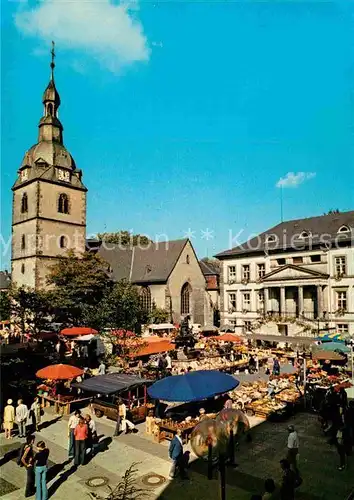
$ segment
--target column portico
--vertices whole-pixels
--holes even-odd
[[[286,298],[285,291],[285,287],[283,286],[281,287],[280,288],[280,314],[285,314],[286,310],[286,301],[285,296]]]
[[[322,287],[323,286],[319,285],[317,287],[317,316],[318,318],[322,317],[323,313],[323,294]]]
[[[264,309],[265,315],[268,312],[269,308],[269,288],[265,287],[267,288],[264,288]]]
[[[303,290],[303,286],[299,286],[298,289],[298,315],[303,315],[304,311],[304,303]]]

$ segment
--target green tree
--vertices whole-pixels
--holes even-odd
[[[152,242],[147,236],[138,234],[133,234],[125,230],[121,230],[121,231],[109,233],[110,232],[98,233],[97,236],[99,239],[108,243],[116,244],[125,247],[139,246],[144,247],[148,246]]]
[[[327,212],[326,212],[322,215],[335,215],[340,213],[340,211],[337,207],[337,209],[332,209]]]
[[[169,322],[170,318],[170,312],[162,308],[158,308],[154,303],[152,306],[151,312],[149,314],[149,323],[154,324],[158,324],[165,323]]]
[[[112,288],[105,294],[100,304],[100,308],[101,320],[107,328],[118,329],[133,331],[139,330],[140,326],[146,318],[141,306],[140,298],[138,288],[125,279],[123,279],[114,284]]]
[[[11,290],[9,296],[11,303],[11,312],[14,324],[18,327],[23,334],[27,332],[31,333],[35,336],[48,327],[51,320],[51,297],[50,293],[41,290],[37,291],[27,287],[23,286],[18,288],[14,287]]]
[[[11,309],[11,304],[9,294],[6,292],[0,292],[0,319],[1,321],[8,320],[10,319]]]
[[[113,284],[107,273],[109,266],[99,255],[89,252],[80,255],[76,255],[71,251],[69,251],[66,258],[61,259],[60,261],[53,265],[47,278],[47,282],[51,287],[50,293],[52,298],[53,312],[56,321],[62,323],[70,325],[82,326],[101,327],[102,315],[99,305],[112,288]]]
[[[106,327],[108,331],[102,334],[113,344],[117,346],[117,353],[125,365],[130,358],[131,355],[136,353],[144,346],[144,342],[140,335],[136,333],[132,336],[131,332],[139,332],[141,326],[147,319],[146,315],[142,309],[138,289],[128,281],[124,279],[115,284],[105,295],[99,306],[100,316],[100,323]],[[119,330],[118,337],[114,332],[114,330]]]

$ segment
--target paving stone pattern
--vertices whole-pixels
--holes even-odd
[[[167,481],[170,464],[168,457],[168,442],[158,444],[144,434],[144,424],[140,425],[140,434],[123,435],[112,439],[115,423],[102,418],[96,421],[98,433],[105,446],[87,465],[75,469],[72,462],[68,463],[67,446],[67,419],[55,420],[49,415],[49,423],[38,436],[45,441],[50,450],[50,468],[48,472],[48,481],[50,498],[83,500],[88,498],[88,491],[95,491],[100,494],[108,491],[103,488],[90,489],[85,482],[92,477],[107,477],[111,486],[117,485],[127,468],[134,462],[138,463],[137,487],[143,487],[146,475],[159,475],[167,479],[162,485],[146,485],[147,499],[172,500],[197,500],[203,498],[219,498],[219,482],[216,472],[213,481],[208,481],[206,475],[206,463],[191,455],[193,460],[190,467],[190,481],[186,482],[177,479],[173,481]],[[350,492],[354,487],[354,457],[350,457],[349,468],[343,472],[337,471],[338,457],[335,448],[329,445],[320,430],[316,416],[308,414],[299,414],[290,420],[296,426],[300,438],[300,456],[299,465],[304,482],[296,493],[296,500],[346,500]],[[265,478],[271,477],[278,483],[281,477],[279,461],[286,454],[287,427],[289,421],[282,423],[263,423],[252,430],[253,439],[251,443],[242,442],[236,450],[237,468],[227,469],[227,500],[249,500],[252,493],[262,493]],[[24,496],[25,470],[15,464],[21,441],[15,438],[12,442],[5,441],[2,433],[0,441],[1,456],[7,455],[0,463],[1,467],[0,494],[1,500],[21,500]]]

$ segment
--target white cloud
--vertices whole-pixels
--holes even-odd
[[[295,188],[297,187],[304,182],[313,178],[316,176],[316,172],[300,172],[296,173],[292,172],[288,172],[285,176],[285,177],[279,179],[276,184],[276,187],[281,188],[279,187],[290,188]]]
[[[25,35],[34,36],[48,45],[53,39],[60,48],[79,50],[95,59],[102,65],[113,72],[117,72],[123,67],[136,62],[149,60],[150,51],[147,40],[141,23],[136,17],[137,4],[130,5],[114,3],[110,0],[87,1],[83,0],[43,0],[32,8],[27,4],[18,11],[15,18],[17,28]]]

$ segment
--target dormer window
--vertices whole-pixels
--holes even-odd
[[[28,169],[24,169],[21,171],[20,178],[21,176],[21,181],[24,181],[28,179]]]
[[[338,229],[338,233],[343,233],[350,232],[350,228],[348,226],[344,225],[342,226]]]
[[[40,158],[36,160],[35,163],[37,167],[44,168],[48,166],[48,164],[44,159]]]

